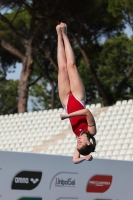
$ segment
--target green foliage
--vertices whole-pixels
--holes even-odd
[[[121,18],[125,21],[133,28],[133,1],[131,0],[108,0],[108,11],[113,14],[113,16],[117,18]]]
[[[114,14],[114,16],[117,16],[124,11],[127,11],[131,14],[133,14],[133,1],[131,0],[108,0],[108,6],[109,4],[108,9],[108,10]]]
[[[5,80],[0,83],[0,114],[9,114],[17,111],[17,104],[18,88],[18,80],[14,81],[15,80]]]
[[[37,110],[50,109],[51,107],[51,88],[46,79],[43,78],[38,81],[38,84],[36,84],[31,87],[30,88],[30,94],[32,101],[33,110]],[[56,108],[60,108],[61,106],[61,102],[60,104],[59,97],[57,91],[57,90],[56,88],[55,95],[55,102]]]
[[[31,83],[40,75],[41,79],[30,87],[30,94],[33,98],[34,110],[50,108],[51,102],[51,88],[49,84],[51,80],[55,87],[55,107],[60,107],[61,105],[59,99],[57,88],[57,62],[56,58],[57,38],[55,27],[60,21],[66,22],[68,25],[68,31],[74,50],[77,60],[77,65],[82,78],[85,85],[87,98],[87,103],[95,103],[99,102],[103,103],[103,97],[99,94],[97,86],[94,82],[79,49],[71,36],[71,32],[77,38],[87,54],[92,66],[92,68],[99,79],[102,86],[106,92],[111,105],[118,99],[126,98],[128,99],[132,92],[132,79],[130,76],[121,89],[119,86],[125,77],[131,66],[133,61],[131,56],[133,52],[133,38],[129,39],[123,34],[119,34],[125,25],[123,20],[127,19],[127,14],[129,14],[131,19],[133,13],[132,10],[133,8],[131,0],[88,0],[81,1],[73,0],[56,1],[51,0],[47,1],[30,1],[22,0],[13,2],[10,0],[0,2],[0,5],[6,6],[11,9],[10,12],[4,14],[0,21],[1,30],[0,31],[0,39],[4,39],[8,43],[12,45],[23,54],[25,53],[25,49],[27,45],[25,41],[32,37],[35,30],[38,26],[39,23],[43,21],[43,25],[34,39],[32,47],[32,54],[34,62],[33,65],[33,69],[31,77]],[[8,53],[4,50],[0,48],[1,70],[1,77],[3,77],[3,73],[7,71],[13,65],[18,62],[18,58]],[[104,36],[108,38],[104,44],[100,45],[100,39]],[[11,82],[12,87],[9,89],[17,91]],[[1,93],[5,94],[3,84]],[[5,105],[11,107],[9,102],[5,104]],[[120,95],[117,89],[121,90]],[[7,112],[6,107],[3,113]],[[6,81],[5,89],[8,85]],[[16,92],[14,95],[18,96]],[[3,107],[4,108],[4,100],[3,102]],[[11,111],[11,108],[7,110]]]
[[[37,110],[45,108],[49,108],[50,101],[48,95],[49,97],[49,94],[47,90],[46,91],[47,84],[45,80],[43,79],[41,79],[38,83],[38,84],[33,85],[30,89],[30,95],[32,100],[33,106],[33,110]]]
[[[101,102],[103,103],[101,98],[98,94],[97,89],[92,79],[92,77],[89,72],[87,68],[86,69],[86,64],[84,60],[82,58],[79,63],[78,70],[79,72],[85,87],[86,93],[86,104],[89,104]]]
[[[131,80],[132,80],[132,76],[130,76],[122,87],[119,88],[119,86],[132,66],[133,60],[132,56],[133,50],[132,46],[133,38],[133,37],[129,39],[126,35],[122,34],[118,36],[107,40],[102,46],[102,50],[100,54],[99,55],[99,63],[100,63],[98,71],[98,76],[108,95],[111,104],[115,103],[118,99],[128,99],[127,96],[132,93],[132,88],[133,84]],[[121,93],[118,97],[118,94],[121,89]]]
[[[30,27],[31,17],[27,11],[25,10],[19,10],[19,13],[18,11],[14,11],[10,13],[6,13],[3,17],[5,18],[2,20],[0,20],[0,28],[1,26],[0,34],[0,38],[3,39],[11,44],[20,51],[24,52],[25,46],[23,39],[25,39],[29,38],[29,33]],[[8,21],[5,23],[6,19]]]

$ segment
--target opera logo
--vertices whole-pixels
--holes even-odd
[[[86,192],[99,193],[103,193],[107,191],[110,187],[112,182],[112,179],[113,177],[109,175],[96,175],[94,176],[89,180],[86,188]]]

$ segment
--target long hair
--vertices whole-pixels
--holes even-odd
[[[93,135],[90,134],[89,131],[84,131],[83,130],[82,135],[85,134],[87,135],[88,141],[90,141],[90,145],[87,145],[87,144],[82,147],[80,149],[76,149],[78,150],[80,154],[85,156],[90,154],[91,152],[95,152],[96,145],[96,141]]]

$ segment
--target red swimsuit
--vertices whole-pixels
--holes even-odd
[[[75,117],[69,118],[73,131],[76,135],[77,136],[79,137],[80,135],[83,131],[87,131],[88,130],[88,126],[86,118],[86,116],[77,116]],[[68,98],[67,109],[68,114],[85,108],[84,107],[80,102],[80,101],[77,100],[72,93],[70,93]]]

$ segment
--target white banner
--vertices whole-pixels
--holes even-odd
[[[133,178],[133,162],[127,161],[119,161],[104,159],[94,159],[91,161],[85,161],[79,164],[73,164],[72,157],[47,155],[26,153],[7,152],[1,151],[0,154],[0,200],[65,200],[67,199],[72,200],[76,199],[81,200],[133,200],[133,186],[132,182]]]

